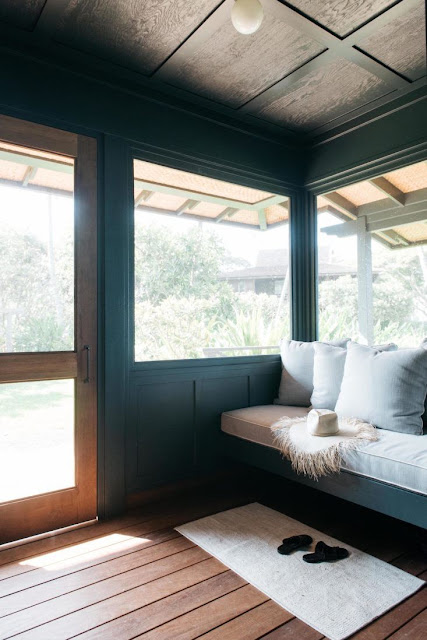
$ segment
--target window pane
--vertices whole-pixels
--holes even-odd
[[[318,197],[319,247],[319,339],[326,340],[346,336],[368,344],[380,344],[392,342],[403,348],[418,346],[427,335],[427,209],[426,202],[427,180],[427,163],[422,162],[390,172],[377,178],[348,186]]]
[[[326,229],[344,224],[343,220],[330,213],[324,212],[318,215],[318,260],[319,294],[319,339],[326,341],[349,337],[355,340],[359,339],[357,302],[358,298],[357,265],[357,240],[355,235],[347,238],[343,238],[328,234]]]
[[[423,339],[427,337],[427,246],[406,247],[393,250],[374,240],[372,244],[372,250],[374,274],[373,283],[373,301],[374,341],[378,344],[386,342],[395,342],[401,347],[413,347],[421,343]]]
[[[135,174],[143,170],[152,181],[150,185],[136,181],[135,240],[135,361],[165,360],[278,353],[279,339],[289,335],[289,273],[288,210],[280,204],[263,212],[254,211],[228,207],[228,198],[265,199],[274,195],[185,173],[158,166],[158,171],[166,170],[166,175],[158,175],[156,165],[136,161]],[[213,196],[204,201],[202,193],[192,207],[190,189],[206,189]],[[159,182],[169,180],[170,192],[157,191],[153,180],[156,176]],[[278,224],[269,228],[269,214],[275,214]],[[182,184],[183,195],[178,191]],[[222,205],[217,198],[225,199]]]
[[[28,352],[74,350],[74,251],[73,160],[0,142],[0,352]]]
[[[59,380],[4,384],[0,384],[0,503],[74,486],[75,482],[74,453],[74,380]]]

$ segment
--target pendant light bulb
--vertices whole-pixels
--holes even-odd
[[[233,25],[238,32],[246,35],[254,33],[258,30],[261,25],[264,15],[262,6],[259,0],[235,0],[235,2],[231,12],[231,20]]]

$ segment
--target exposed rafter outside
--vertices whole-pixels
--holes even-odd
[[[215,222],[220,223],[223,219],[232,217],[239,209],[234,207],[227,207],[215,218]]]
[[[24,177],[22,181],[22,187],[26,187],[28,184],[30,180],[34,178],[37,172],[37,167],[31,166],[29,166],[26,171]]]
[[[144,204],[136,206],[137,211],[150,213],[154,213],[157,215],[167,217],[176,216],[176,212],[172,210],[163,208],[153,208]],[[206,223],[210,223],[217,224],[217,218],[208,217],[194,213],[183,212],[180,217],[190,220],[195,220]],[[229,225],[241,228],[259,228],[259,226],[249,225],[242,222],[233,220],[233,216],[227,218],[227,226]],[[269,224],[267,229],[271,229],[274,227],[278,227],[285,224],[288,224],[288,219],[285,220]]]
[[[387,241],[390,240],[396,245],[399,246],[409,246],[410,244],[407,240],[397,233],[392,229],[388,229],[390,230],[385,230],[377,233],[377,236],[381,236],[385,238]]]
[[[40,185],[36,185],[29,182],[25,188],[29,190],[41,193],[56,195],[67,198],[72,198],[73,196],[72,191],[65,191],[61,189],[53,187],[48,187]],[[9,186],[7,187],[14,186],[14,187],[19,186],[21,189],[23,186],[21,182],[13,181],[0,178],[0,185]]]
[[[142,202],[147,202],[151,199],[154,194],[154,192],[153,191],[143,190],[135,199],[135,206],[136,206]]]
[[[53,171],[56,171],[64,173],[73,174],[74,170],[73,163],[69,163],[47,159],[35,156],[29,154],[27,155],[20,153],[8,151],[0,149],[0,159],[37,168],[46,169]]]
[[[263,231],[267,230],[267,225],[266,214],[265,210],[260,210],[258,213],[259,221],[259,225],[261,230]]]
[[[180,215],[186,210],[192,210],[199,202],[198,200],[188,199],[176,210],[176,215]]]
[[[367,215],[367,216],[381,212],[388,212],[394,210],[398,212],[400,210],[400,206],[388,198],[386,199],[360,206],[357,210],[358,215]],[[405,194],[405,200],[404,202],[405,206],[422,203],[427,203],[427,188],[422,188]]]
[[[341,237],[357,235],[359,227],[359,219],[364,218],[364,230],[369,233],[374,234],[377,239],[391,248],[399,248],[423,244],[427,244],[427,188],[420,188],[409,191],[412,185],[420,186],[427,183],[427,173],[421,162],[410,168],[404,168],[388,175],[370,179],[366,181],[387,197],[358,206],[340,193],[340,188],[336,191],[320,196],[319,213],[330,212],[344,222],[324,228],[326,234]],[[357,188],[349,193],[350,197],[356,201],[365,202],[370,193],[368,187],[363,192],[363,182],[353,186]],[[420,226],[422,222],[426,223],[426,232],[424,235]],[[414,230],[407,229],[411,225],[415,225]],[[405,227],[401,234],[399,227]],[[416,234],[407,236],[408,232]]]
[[[369,182],[399,206],[403,206],[405,203],[405,194],[399,189],[385,178],[383,177],[379,177],[370,180]]]
[[[390,229],[404,225],[418,222],[422,222],[427,219],[427,206],[421,206],[418,210],[414,211],[412,207],[402,208],[402,215],[389,217],[388,219],[374,220],[370,220],[368,223],[368,230],[372,232]],[[406,213],[404,209],[408,209]]]
[[[153,182],[145,181],[135,177],[135,184],[139,187],[151,191],[173,195],[184,198],[187,200],[196,200],[200,202],[207,202],[221,205],[232,208],[258,211],[264,209],[269,206],[280,203],[288,199],[286,196],[281,196],[275,195],[261,201],[254,203],[250,203],[243,201],[194,191],[187,189],[183,189]]]
[[[321,196],[326,200],[336,207],[352,217],[357,217],[357,207],[351,202],[346,198],[340,194],[336,192],[332,192]]]
[[[417,205],[410,205],[399,208],[397,212],[389,211],[387,216],[382,212],[369,214],[369,216],[363,215],[357,216],[366,218],[366,229],[370,232],[375,232],[382,231],[417,222],[421,222],[427,219],[427,203],[421,203]],[[348,221],[341,224],[331,226],[324,229],[325,233],[341,237],[351,236],[357,233],[357,219],[352,221]]]

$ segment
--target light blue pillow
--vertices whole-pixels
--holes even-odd
[[[341,389],[335,409],[339,416],[355,417],[371,423],[380,428],[408,434],[421,435],[423,430],[422,418],[427,387],[427,349],[421,347],[414,349],[402,349],[390,352],[382,352],[370,347],[351,342],[348,346]]]
[[[311,401],[313,408],[335,410],[342,383],[347,352],[346,348],[331,345],[326,343],[316,342],[314,346],[313,390]],[[399,347],[393,343],[373,347],[380,351],[394,351]]]
[[[314,343],[289,340],[283,340],[281,344],[281,355],[283,368],[278,397],[273,403],[288,406],[310,406],[310,400],[313,390]],[[333,345],[345,347],[350,339],[345,339],[329,343]]]

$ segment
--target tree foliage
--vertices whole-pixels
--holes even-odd
[[[289,334],[289,301],[287,295],[281,302],[278,296],[251,292],[238,293],[219,275],[225,271],[247,266],[245,261],[230,254],[216,233],[200,226],[187,233],[177,232],[168,226],[137,224],[135,232],[135,339],[137,360],[196,358],[205,356],[204,348],[219,348],[274,345]],[[31,235],[4,228],[0,230],[0,351],[41,351],[71,349],[73,341],[73,238],[64,236],[54,249]],[[373,282],[375,339],[377,343],[393,340],[402,346],[412,346],[427,334],[427,252],[424,247],[393,252],[384,248],[376,249]],[[358,310],[357,279],[349,274],[319,283],[320,337],[326,339],[348,336],[358,339]]]
[[[73,347],[73,282],[72,239],[64,238],[56,255],[50,261],[48,247],[35,236],[4,227],[0,231],[0,351],[43,351],[69,349]],[[52,279],[52,265],[54,265],[56,278]]]
[[[138,302],[146,300],[156,305],[169,297],[182,298],[189,297],[208,298],[217,292],[221,285],[218,281],[218,275],[225,256],[225,248],[215,234],[207,234],[196,228],[187,233],[170,233],[166,227],[136,225],[135,238],[135,298]]]

